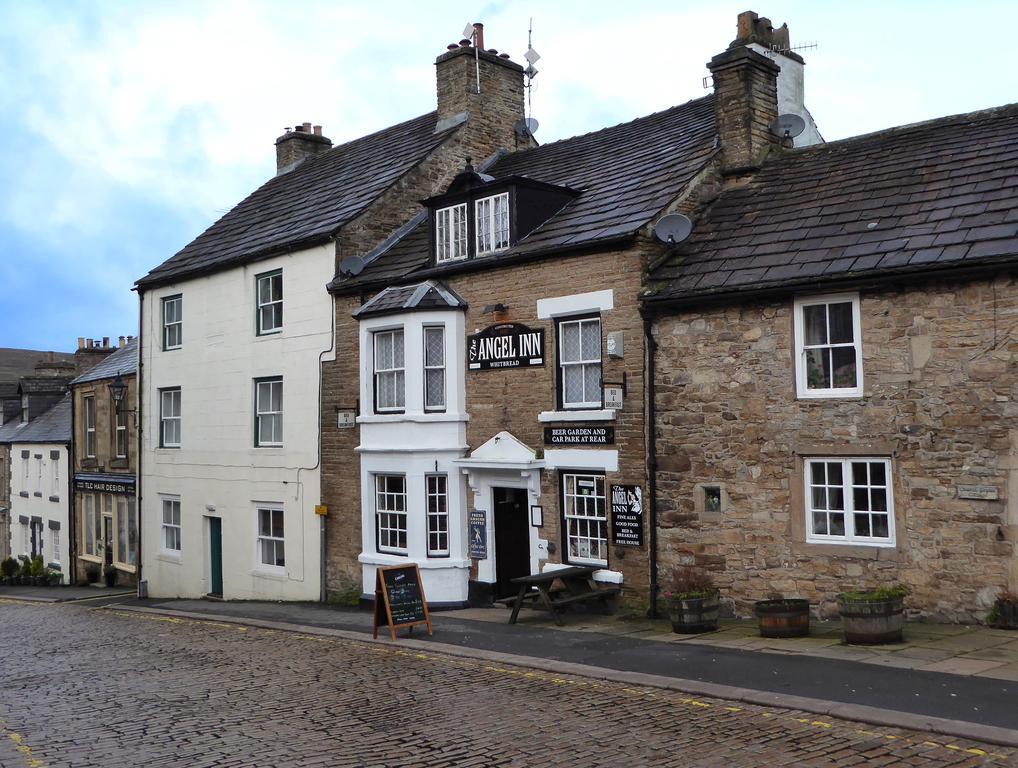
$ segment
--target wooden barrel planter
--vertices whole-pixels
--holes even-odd
[[[720,593],[708,597],[687,599],[669,598],[668,603],[669,615],[674,633],[693,634],[716,630],[717,626],[720,602]]]
[[[839,594],[838,606],[842,621],[844,637],[847,643],[868,645],[901,642],[903,638],[904,617],[903,606],[903,596],[894,597],[878,600],[851,599]]]
[[[754,605],[754,612],[759,622],[759,632],[762,637],[777,638],[783,638],[809,636],[810,630],[810,620],[809,601],[805,599],[779,599],[775,600],[758,601]]]
[[[997,599],[994,606],[995,620],[991,623],[995,628],[1016,630],[1018,627],[1018,602],[1011,599]]]

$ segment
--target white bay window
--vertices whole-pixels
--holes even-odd
[[[380,412],[389,411],[399,411],[405,408],[405,374],[404,333],[402,328],[393,330],[374,332],[374,371],[375,393],[375,410]]]

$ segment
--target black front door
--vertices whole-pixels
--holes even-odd
[[[511,583],[512,578],[530,574],[530,539],[528,507],[528,495],[526,489],[500,488],[492,488],[494,513],[493,518],[495,546],[496,581],[496,598],[508,597],[517,593],[519,588]]]

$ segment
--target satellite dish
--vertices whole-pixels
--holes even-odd
[[[806,126],[805,120],[799,115],[792,113],[779,115],[770,125],[770,129],[772,133],[780,138],[793,138],[798,136],[805,130]]]
[[[524,136],[528,134],[533,135],[535,134],[539,126],[539,122],[534,118],[519,118],[514,124],[514,129],[518,136]]]
[[[360,274],[363,270],[365,265],[363,259],[358,256],[347,256],[342,259],[339,265],[339,273],[351,277]]]
[[[654,234],[660,241],[670,244],[675,244],[687,239],[692,229],[692,222],[686,215],[674,213],[664,216],[655,223],[653,230]]]

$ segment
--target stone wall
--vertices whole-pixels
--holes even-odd
[[[1008,488],[1018,481],[1018,327],[1018,286],[1011,275],[989,281],[949,282],[861,293],[864,397],[853,399],[796,400],[793,366],[792,298],[686,311],[656,320],[660,543],[663,577],[676,565],[697,564],[709,569],[739,614],[748,614],[753,601],[777,594],[807,597],[826,615],[834,611],[833,597],[840,591],[903,582],[914,590],[907,602],[914,615],[954,621],[981,621],[999,590],[1016,584],[1015,542],[1018,538],[1018,498]],[[805,544],[802,456],[845,454],[891,457],[898,544],[893,548]],[[718,514],[703,511],[700,483],[721,486],[726,507]],[[957,497],[962,483],[996,487],[998,500],[968,500]]]

